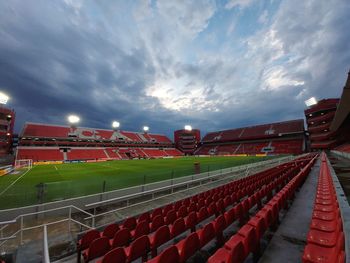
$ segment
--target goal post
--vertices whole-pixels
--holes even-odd
[[[28,169],[28,170],[32,168],[33,164],[33,160],[31,159],[19,159],[21,160],[17,160],[16,159],[14,168],[17,169]]]

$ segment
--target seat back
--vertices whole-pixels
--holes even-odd
[[[102,236],[108,237],[110,239],[114,238],[114,236],[119,230],[119,226],[116,224],[115,223],[108,225],[103,231],[103,232]]]
[[[165,225],[163,226],[162,226],[155,232],[153,242],[151,245],[152,245],[152,248],[156,248],[160,246],[170,240],[171,237],[169,227]]]
[[[94,229],[85,233],[79,241],[78,244],[78,249],[83,250],[89,247],[92,241],[98,238],[100,238],[100,232]]]
[[[195,227],[197,223],[197,215],[195,211],[192,211],[187,217],[185,223],[186,221],[186,227],[187,229],[191,229],[192,233],[193,232],[195,231]]]
[[[154,217],[151,224],[151,232],[153,232],[160,228],[160,227],[164,225],[164,220],[163,216],[159,215],[158,215]]]
[[[165,221],[165,224],[170,225],[168,224],[173,224],[177,218],[176,212],[175,210],[171,210],[167,213]]]
[[[198,222],[200,222],[209,217],[209,215],[206,207],[203,207],[199,210],[197,220],[198,218]]]
[[[204,226],[204,227],[201,231],[199,236],[200,242],[200,247],[202,247],[206,245],[208,243],[213,239],[215,238],[216,234],[214,226],[212,222],[211,222]]]
[[[243,263],[246,257],[245,255],[245,251],[244,246],[242,242],[242,241],[237,240],[237,243],[233,244],[233,246],[231,250],[230,249],[230,253],[229,257],[228,262],[241,263]]]
[[[115,235],[113,239],[112,246],[113,248],[127,246],[129,243],[131,239],[131,235],[129,229],[125,228],[121,229],[115,234]]]
[[[135,218],[134,217],[130,217],[126,219],[123,224],[123,228],[128,228],[131,232],[131,230],[135,229],[135,228],[137,224],[137,222]]]
[[[186,228],[185,223],[183,218],[178,218],[174,223],[171,229],[171,237],[175,237],[182,233],[186,231]]]
[[[197,233],[191,233],[184,241],[183,247],[181,251],[180,252],[180,262],[186,262],[187,259],[191,257],[194,253],[200,249],[200,242]]]
[[[177,216],[178,218],[182,217],[182,218],[186,217],[188,213],[187,208],[187,207],[183,205],[184,206],[182,206],[178,209]]]
[[[173,245],[164,250],[159,256],[155,262],[160,263],[179,263],[180,261],[180,257],[177,249],[176,246]]]
[[[145,221],[149,223],[150,221],[150,216],[149,212],[144,212],[146,213],[141,214],[138,219],[138,223],[139,222]]]
[[[92,243],[91,243],[87,252],[87,257],[85,261],[87,262],[98,257],[102,256],[107,253],[110,249],[109,239],[106,237],[103,237],[95,239]]]
[[[138,223],[135,229],[135,232],[133,238],[136,239],[141,236],[146,235],[148,235],[150,231],[149,224],[149,223],[145,221],[141,221],[143,222]]]
[[[103,258],[101,263],[114,263],[116,262],[121,263],[125,263],[127,258],[126,257],[125,251],[124,248],[120,247],[117,247],[108,252]]]
[[[145,257],[147,254],[149,250],[150,246],[150,244],[148,236],[144,235],[145,236],[142,236],[133,241],[130,246],[130,250],[127,261],[130,262],[140,257]]]
[[[162,208],[155,208],[157,209],[153,210],[151,217],[152,219],[156,217],[158,215],[164,216],[163,215],[163,213]]]

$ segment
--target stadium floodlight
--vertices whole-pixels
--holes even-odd
[[[149,131],[149,127],[148,126],[144,126],[143,129],[144,132],[148,132]]]
[[[192,126],[190,125],[185,125],[184,128],[186,131],[192,131]]]
[[[69,115],[68,118],[69,123],[74,124],[78,123],[80,120],[80,118],[78,116],[74,115]]]
[[[0,92],[0,104],[7,104],[7,103],[9,99],[8,95],[4,94],[5,93]]]
[[[112,122],[112,126],[115,130],[116,129],[120,127],[120,123],[118,121],[114,121]]]
[[[314,105],[317,104],[317,101],[315,97],[313,97],[309,98],[309,99],[305,101],[306,106],[309,107]]]

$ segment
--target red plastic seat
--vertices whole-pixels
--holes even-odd
[[[147,260],[147,254],[150,248],[150,244],[148,236],[144,235],[145,236],[142,236],[133,241],[130,246],[125,249],[125,250],[127,257],[127,261],[128,263],[141,257],[142,257],[142,260],[145,261]]]
[[[221,213],[222,215],[225,211],[225,207],[223,199],[219,199],[216,203],[217,212]]]
[[[206,245],[208,243],[217,236],[216,235],[215,229],[213,223],[210,222],[201,229],[197,231],[197,233],[199,237],[200,243],[200,247],[202,247]]]
[[[107,253],[110,249],[110,245],[109,240],[107,237],[100,237],[102,238],[98,238],[93,241],[92,242],[87,250],[83,253],[84,261],[85,263],[89,262],[89,261],[102,256]]]
[[[179,219],[180,217],[184,218],[186,217],[188,213],[187,208],[187,207],[183,205],[184,206],[182,206],[178,209],[177,216]]]
[[[115,235],[111,243],[112,248],[127,246],[129,243],[131,239],[131,235],[129,229],[125,228],[121,229],[120,229]]]
[[[198,213],[198,217],[197,215],[198,222],[200,222],[208,218],[209,216],[208,212],[206,208],[207,207],[204,207],[200,208],[200,209]]]
[[[114,223],[115,224],[111,224],[107,226],[104,230],[102,234],[102,236],[108,237],[109,239],[113,239],[115,234],[119,231],[119,227],[118,225]]]
[[[230,239],[224,245],[226,249],[231,250],[240,240],[243,244],[244,248],[244,253],[245,259],[249,254],[250,253],[257,253],[259,248],[259,243],[257,231],[251,226],[247,224],[246,224],[239,230],[237,234],[236,234]]]
[[[172,210],[168,212],[166,216],[165,223],[165,224],[169,225],[174,223],[177,218],[177,215],[175,210]]]
[[[157,215],[157,216],[153,218],[151,225],[151,227],[150,231],[153,232],[155,231],[165,224],[163,216],[159,215]]]
[[[185,224],[186,228],[191,230],[191,232],[195,232],[195,230],[197,222],[197,215],[195,211],[191,211],[193,212],[189,213],[185,220]]]
[[[221,248],[215,252],[216,253],[208,259],[208,263],[243,263],[246,257],[245,258],[244,246],[241,240],[236,240],[231,244],[232,248],[228,250],[229,249]]]
[[[165,206],[162,212],[162,215],[167,215],[167,213],[171,210],[173,210],[173,206],[174,205],[170,204],[166,206]]]
[[[344,235],[341,233],[336,246],[330,248],[328,247],[324,247],[317,245],[311,243],[306,245],[302,259],[303,263],[328,262],[333,263],[333,262],[337,263],[340,262],[344,263],[345,262],[340,260],[344,260],[344,256],[342,252],[344,251]]]
[[[146,262],[151,263],[178,263],[180,262],[180,258],[177,247],[173,245],[164,250],[160,255]]]
[[[158,214],[159,215],[163,216],[163,212],[162,208],[157,208],[153,210],[151,214],[151,219],[155,218]]]
[[[186,228],[185,223],[183,218],[178,218],[170,228],[171,237],[173,238],[186,231]]]
[[[312,229],[314,229],[326,232],[330,232],[341,231],[342,229],[342,224],[340,218],[338,220],[330,221],[326,221],[318,219],[312,219],[310,227]]]
[[[81,254],[83,250],[87,249],[94,240],[101,237],[100,234],[100,232],[94,229],[85,233],[77,243],[77,259],[78,263],[81,261]]]
[[[224,205],[226,209],[231,205],[232,205],[232,201],[230,196],[229,195],[225,197],[224,200]]]
[[[116,263],[114,262],[122,263],[126,263],[126,256],[124,248],[120,247],[118,247],[113,249],[103,256],[102,260],[99,260],[98,263]]]
[[[193,211],[197,212],[195,211],[197,211],[197,207],[196,203],[192,203],[194,202],[190,203],[189,207],[188,208],[188,213],[192,212]]]
[[[266,223],[264,219],[260,217],[256,217],[256,216],[250,219],[247,224],[253,227],[257,230],[258,235],[258,239],[260,240],[264,234],[267,229],[267,227]]]
[[[185,239],[179,242],[176,246],[178,250],[180,257],[180,262],[183,263],[192,256],[194,255],[194,253],[200,249],[200,242],[198,236],[196,232],[192,233]]]
[[[163,244],[167,242],[171,239],[170,231],[168,226],[161,226],[155,233],[155,234],[150,237],[150,244],[152,255],[152,257],[155,257],[157,254],[157,248]]]
[[[126,219],[123,224],[123,228],[128,228],[131,232],[131,230],[135,229],[135,228],[137,224],[137,222],[135,218],[134,217],[130,217]]]
[[[94,240],[101,237],[100,234],[100,232],[94,229],[85,233],[78,242],[77,246],[78,248],[78,250],[83,250],[88,248],[93,240]]]
[[[215,219],[213,223],[214,223],[214,226],[217,240],[219,244],[223,242],[223,232],[226,227],[226,223],[225,218],[223,215],[221,215]]]
[[[131,236],[133,239],[137,239],[139,237],[144,235],[148,235],[150,232],[150,230],[149,223],[145,221],[141,221],[143,222],[138,223],[135,229],[136,230],[134,230],[130,232]]]
[[[141,214],[138,219],[137,222],[139,223],[143,221],[145,221],[149,223],[150,221],[150,216],[149,212],[144,212],[146,213]]]
[[[320,246],[327,247],[334,247],[336,244],[339,236],[339,232],[334,232],[328,233],[330,232],[325,232],[317,230],[311,230],[308,232],[307,241],[309,243],[313,243]]]
[[[234,207],[233,207],[226,212],[224,214],[225,219],[227,226],[232,224],[236,218],[235,211]]]

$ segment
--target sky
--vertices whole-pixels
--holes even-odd
[[[10,95],[8,106],[16,110],[16,132],[20,131],[26,121],[59,124],[67,124],[67,114],[77,114],[81,117],[80,127],[110,128],[113,120],[119,120],[122,130],[140,131],[144,125],[150,126],[150,132],[166,134],[171,137],[174,130],[183,128],[186,123],[201,130],[203,135],[207,132],[272,122],[303,118],[304,101],[313,96],[319,99],[340,96],[350,68],[350,0],[181,0],[140,0],[130,1],[102,0],[66,0],[46,1],[0,0],[0,91]]]

